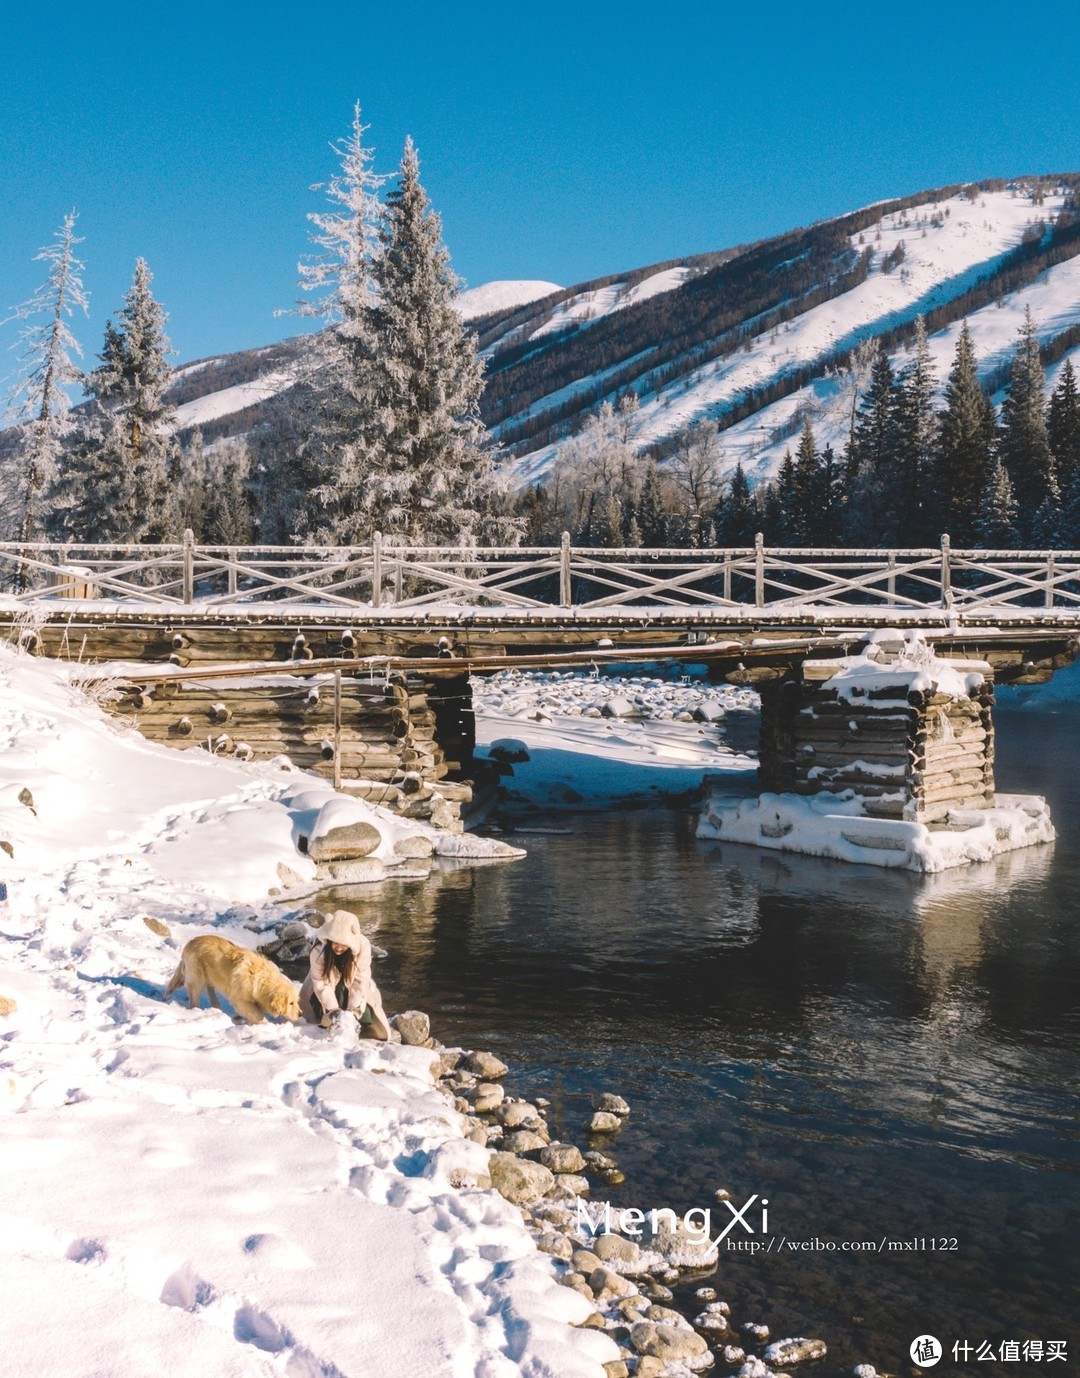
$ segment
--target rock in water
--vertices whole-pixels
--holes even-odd
[[[499,1080],[507,1074],[508,1068],[506,1064],[489,1052],[481,1051],[476,1051],[469,1054],[465,1060],[465,1067],[486,1081]]]
[[[397,1014],[391,1018],[390,1023],[401,1035],[402,1044],[408,1046],[424,1046],[430,1037],[430,1020],[426,1013],[414,1009]]]
[[[586,1128],[589,1133],[616,1133],[622,1128],[622,1119],[617,1115],[604,1111],[596,1111],[587,1122]]]
[[[704,1339],[692,1330],[650,1321],[642,1321],[632,1326],[630,1336],[631,1344],[639,1354],[658,1358],[666,1362],[700,1359],[710,1352]]]
[[[794,1364],[826,1357],[827,1347],[823,1340],[797,1337],[779,1340],[768,1345],[764,1351],[763,1357],[767,1363],[786,1367]]]
[[[539,1200],[554,1184],[554,1175],[540,1163],[520,1159],[511,1153],[497,1152],[492,1155],[489,1166],[489,1171],[493,1187],[507,1200],[514,1204],[521,1204]]]
[[[630,1114],[630,1106],[622,1096],[609,1092],[605,1092],[599,1097],[594,1106],[595,1110],[615,1115],[624,1118]]]
[[[540,1161],[555,1173],[579,1173],[585,1168],[585,1161],[579,1149],[575,1145],[558,1142],[554,1142],[546,1146],[540,1154]]]

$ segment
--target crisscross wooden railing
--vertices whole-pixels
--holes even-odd
[[[559,547],[447,548],[415,547],[376,535],[370,545],[346,547],[201,546],[186,532],[184,541],[169,545],[0,544],[0,601],[24,604],[47,600],[100,600],[129,607],[300,607],[417,610],[448,606],[525,610],[751,610],[789,614],[800,610],[903,611],[1019,612],[1040,609],[1080,620],[1080,551],[953,550],[946,536],[938,547],[898,550],[773,549],[758,538],[753,547],[726,549],[580,549],[565,535]]]

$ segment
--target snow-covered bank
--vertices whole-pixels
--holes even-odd
[[[312,826],[328,802],[308,777],[151,746],[74,696],[59,667],[3,651],[0,657],[0,875],[8,896],[0,905],[0,1098],[5,1144],[0,1190],[0,1336],[5,1372],[125,1377],[160,1371],[323,1378],[385,1375],[598,1378],[619,1352],[609,1336],[573,1327],[593,1310],[582,1296],[556,1283],[553,1261],[537,1251],[517,1211],[493,1191],[450,1186],[485,1150],[462,1139],[462,1118],[433,1084],[437,1054],[423,1048],[361,1044],[303,1025],[236,1026],[224,1013],[161,998],[182,942],[210,928],[248,946],[282,866],[304,874],[296,833]],[[372,809],[389,865],[396,837]]]
[[[740,842],[770,849],[883,867],[929,873],[991,859],[1006,852],[1054,840],[1055,833],[1045,800],[1034,796],[998,795],[995,808],[952,811],[949,828],[930,828],[919,822],[867,817],[854,790],[836,794],[823,792],[812,796],[766,793],[749,799],[718,794],[706,802],[696,833],[700,839]]]
[[[757,763],[747,749],[756,736],[757,694],[749,690],[694,681],[674,682],[653,676],[603,677],[564,672],[531,675],[509,671],[474,683],[478,754],[511,760],[513,774],[504,782],[511,802],[539,808],[592,808],[684,796],[699,789],[706,773],[752,771]]]

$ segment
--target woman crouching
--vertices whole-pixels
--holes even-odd
[[[338,910],[329,917],[312,947],[309,958],[309,970],[300,992],[300,1004],[304,1019],[328,1028],[339,1013],[348,1012],[355,1016],[359,1034],[385,1041],[389,1039],[389,1027],[379,992],[371,974],[372,954],[371,944],[361,931],[357,918],[349,912]]]

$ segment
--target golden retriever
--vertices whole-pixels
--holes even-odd
[[[207,935],[190,940],[183,948],[179,964],[164,994],[168,999],[183,983],[186,987],[190,1008],[196,1008],[204,992],[208,991],[210,1004],[218,1009],[217,992],[226,998],[238,1016],[252,1023],[260,1022],[268,1015],[295,1021],[300,1019],[299,1001],[294,985],[269,959],[215,935]]]

